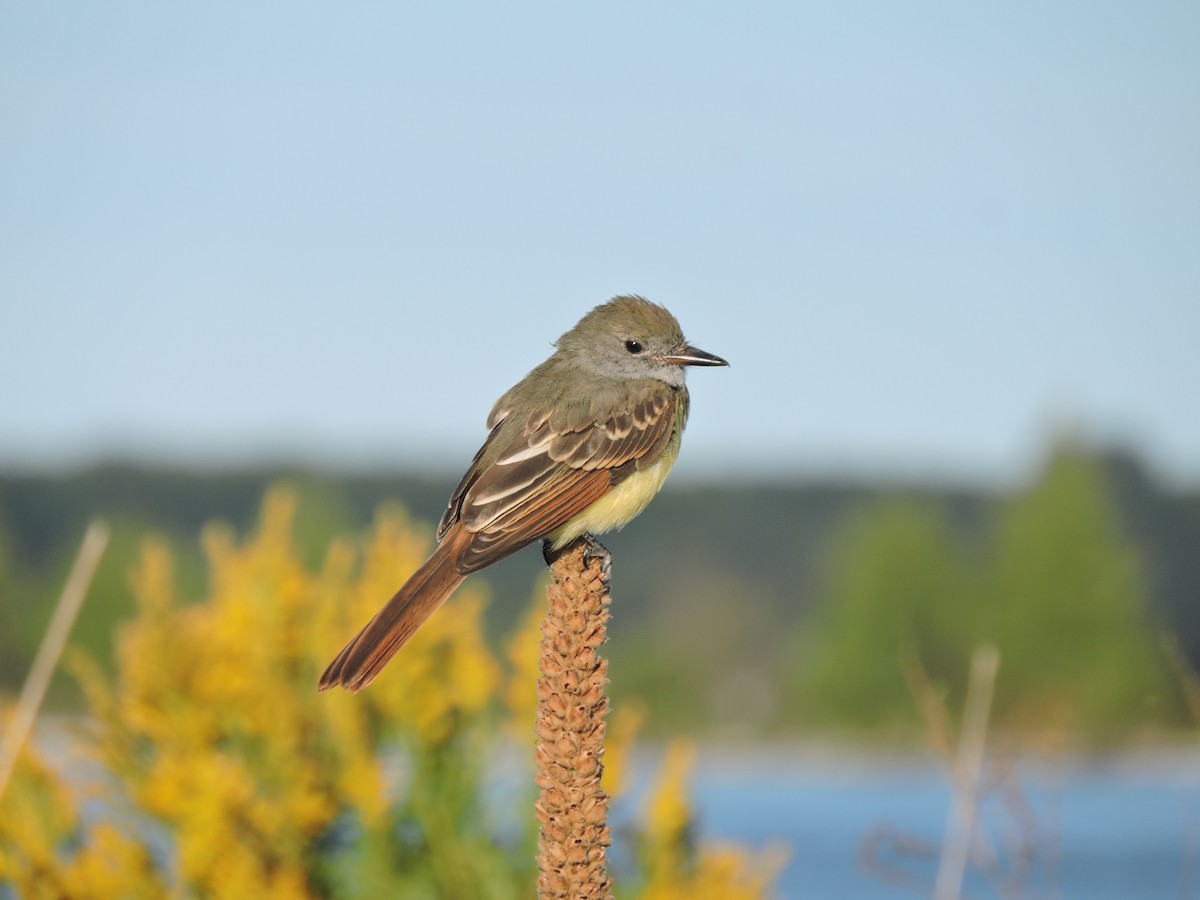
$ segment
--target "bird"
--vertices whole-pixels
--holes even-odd
[[[676,318],[664,307],[638,295],[620,295],[593,308],[555,342],[554,353],[498,399],[486,420],[490,432],[452,494],[436,531],[437,545],[429,557],[329,664],[318,682],[320,692],[339,686],[355,693],[370,684],[391,659],[468,576],[542,538],[547,561],[581,536],[605,552],[594,536],[621,527],[637,516],[660,490],[677,457],[690,406],[684,371],[691,366],[728,366],[726,360],[688,344]]]

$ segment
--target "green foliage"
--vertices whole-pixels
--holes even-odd
[[[996,530],[986,607],[988,634],[1006,656],[996,698],[999,714],[1020,726],[1050,722],[1101,734],[1158,722],[1181,711],[1155,636],[1160,627],[1150,618],[1136,550],[1123,536],[1101,471],[1093,462],[1075,453],[1055,456],[1037,487],[1006,504]]]
[[[792,673],[802,712],[810,721],[874,726],[895,724],[915,716],[902,673],[902,654],[915,649],[932,678],[955,699],[961,699],[970,648],[983,640],[997,645],[1004,659],[996,691],[996,714],[1001,725],[1029,733],[1048,729],[1104,738],[1142,727],[1180,724],[1182,710],[1158,645],[1159,628],[1148,611],[1135,548],[1122,535],[1102,472],[1095,462],[1075,453],[1059,453],[1035,486],[1002,505],[983,548],[955,537],[935,509],[897,500],[864,511],[845,532],[830,570],[824,605],[797,642],[799,660]]]
[[[1114,606],[1131,609],[1130,641],[1142,641],[1146,627],[1171,631],[1194,666],[1200,659],[1200,494],[1164,491],[1131,457],[1059,455],[1037,487],[1008,497],[928,486],[898,494],[894,485],[848,482],[726,484],[719,489],[673,482],[630,529],[604,537],[613,554],[616,597],[610,631],[614,698],[641,696],[649,705],[649,728],[660,733],[708,731],[750,736],[817,723],[867,725],[911,721],[911,708],[895,666],[898,643],[918,649],[939,685],[955,699],[972,641],[997,635],[1007,645],[999,685],[998,707],[1015,724],[1045,717],[1031,700],[1040,695],[1048,716],[1065,720],[1067,704],[1078,708],[1080,729],[1119,727],[1122,718],[1105,704],[1132,711],[1127,722],[1175,722],[1176,704],[1141,651],[1099,648],[1085,626],[1090,617],[1112,617]],[[264,486],[282,475],[302,496],[294,528],[298,555],[309,567],[318,567],[332,537],[369,527],[379,502],[396,497],[425,519],[437,519],[457,471],[430,477],[269,470],[207,473],[102,466],[78,474],[38,477],[0,474],[0,694],[14,694],[26,673],[87,520],[98,514],[113,524],[113,540],[72,637],[112,671],[108,649],[113,627],[131,611],[126,574],[145,535],[159,533],[172,547],[182,601],[194,602],[206,593],[208,572],[197,541],[204,523],[218,518],[242,533],[253,527]],[[494,599],[485,612],[485,635],[493,648],[514,627],[542,559],[533,546],[483,573]],[[1093,682],[1114,682],[1088,701],[1055,699],[1062,679],[1044,668],[1048,656]],[[1107,587],[1063,582],[1041,555],[1096,573]],[[59,677],[52,688],[49,707],[78,709],[81,701],[69,678]],[[854,612],[876,591],[870,580],[896,585],[900,601],[885,595],[873,613]],[[1043,617],[1070,607],[1069,641],[1056,645],[1064,625]],[[853,670],[834,676],[844,645]],[[1082,474],[1054,471],[1073,458]],[[1060,596],[1046,611],[1042,589]]]
[[[863,511],[853,519],[840,541],[831,569],[826,604],[816,621],[806,626],[798,642],[798,676],[802,698],[801,714],[811,721],[835,722],[857,726],[889,724],[913,718],[899,663],[901,651],[916,646],[933,671],[943,673],[961,670],[970,651],[964,607],[972,602],[970,586],[945,524],[935,510],[910,500],[895,499]]]
[[[653,709],[649,729],[661,734],[686,733],[698,722],[715,721],[723,734],[759,734],[777,715],[771,682],[776,655],[770,645],[764,646],[763,635],[770,633],[777,620],[766,589],[752,580],[735,580],[711,566],[699,564],[689,570],[673,592],[663,592],[646,615],[646,627],[623,634],[608,645],[612,660],[613,697],[617,699],[637,697]]]

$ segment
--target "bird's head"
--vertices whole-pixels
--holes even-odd
[[[630,380],[651,378],[677,386],[683,386],[686,366],[728,366],[725,360],[688,344],[676,319],[667,309],[640,296],[622,295],[595,307],[557,341],[556,345],[562,354],[570,356],[575,363],[599,376]]]

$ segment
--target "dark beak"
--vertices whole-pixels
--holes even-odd
[[[686,366],[729,366],[728,362],[720,357],[689,345],[685,345],[673,353],[665,355],[661,358],[664,363]]]

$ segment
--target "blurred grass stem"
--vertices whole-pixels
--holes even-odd
[[[0,798],[4,792],[33,725],[65,644],[108,542],[110,529],[103,521],[93,521],[89,525],[29,674],[24,684],[12,717],[0,744]]]
[[[987,727],[996,676],[999,664],[999,651],[992,645],[980,645],[973,653],[957,761],[955,800],[949,814],[934,894],[935,900],[957,900],[961,895],[962,886],[978,813],[980,780],[986,744]]]

